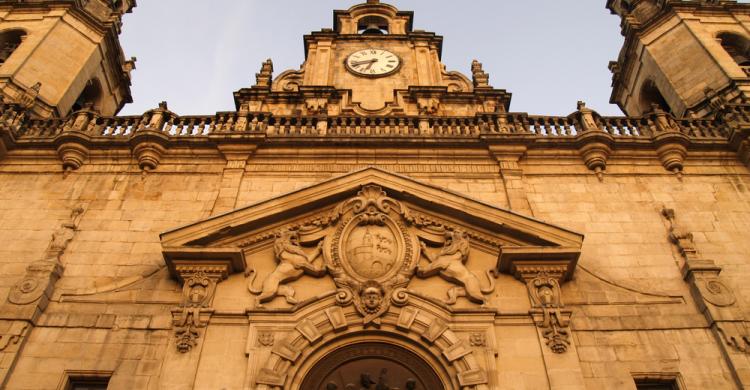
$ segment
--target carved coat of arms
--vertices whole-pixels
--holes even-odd
[[[317,277],[331,275],[336,285],[336,302],[342,306],[354,305],[363,318],[364,324],[379,323],[379,318],[393,305],[402,306],[406,304],[409,296],[406,287],[413,276],[424,278],[438,276],[457,285],[448,290],[447,305],[455,304],[457,297],[464,296],[477,303],[485,303],[484,295],[494,291],[494,282],[489,274],[489,287],[480,287],[480,281],[465,265],[469,255],[469,241],[464,232],[439,227],[444,232],[445,244],[434,256],[418,235],[419,228],[425,228],[430,223],[414,216],[404,204],[388,196],[380,186],[366,184],[355,196],[343,202],[324,216],[278,234],[274,243],[274,252],[277,263],[276,269],[266,276],[260,288],[253,287],[256,271],[249,269],[250,281],[248,287],[252,293],[258,295],[258,307],[278,296],[284,297],[289,304],[296,304],[295,291],[288,283],[306,275]],[[302,235],[319,238],[303,243],[299,239]],[[423,258],[427,265],[419,265]]]
[[[337,222],[333,233],[324,244],[324,256],[327,267],[337,286],[337,302],[341,305],[353,304],[364,317],[365,324],[375,321],[388,310],[391,304],[404,305],[408,297],[405,288],[414,273],[419,257],[419,240],[407,227],[414,222],[407,208],[401,203],[389,197],[379,186],[366,186],[353,198],[341,204],[334,210],[331,220]]]

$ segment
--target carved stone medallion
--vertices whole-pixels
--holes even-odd
[[[705,279],[697,281],[696,286],[701,293],[703,299],[712,304],[719,307],[725,307],[733,305],[736,301],[736,299],[731,289],[717,278],[712,279]]]
[[[346,238],[343,244],[346,261],[343,263],[348,265],[352,271],[362,277],[369,279],[377,279],[392,271],[398,260],[398,250],[404,247],[397,242],[396,229],[393,222],[379,226],[375,225],[354,226],[351,230],[344,233]]]
[[[408,209],[401,203],[391,198],[379,186],[367,185],[354,197],[340,204],[329,218],[334,226],[333,234],[325,240],[323,252],[328,271],[333,277],[338,288],[337,301],[342,307],[353,303],[364,318],[364,323],[378,322],[378,318],[387,311],[391,303],[403,306],[408,298],[404,289],[413,275],[419,255],[416,236],[408,227],[413,221]]]

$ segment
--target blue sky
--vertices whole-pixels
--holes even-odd
[[[166,99],[173,111],[182,115],[208,114],[234,109],[232,92],[254,84],[254,77],[264,59],[273,58],[276,76],[286,69],[297,69],[304,60],[302,35],[332,26],[332,10],[344,9],[364,1],[323,0],[141,0],[133,13],[125,16],[122,39],[126,57],[138,57],[137,68],[133,73],[133,103],[126,106],[121,114],[140,114]],[[619,31],[619,18],[605,10],[605,0],[475,0],[468,2],[440,0],[395,0],[387,2],[403,10],[415,11],[414,28],[428,30],[444,36],[443,60],[448,69],[470,74],[471,59],[480,59],[489,75],[491,85],[513,92],[511,110],[536,114],[566,115],[574,111],[578,100],[583,100],[603,115],[622,115],[618,107],[609,104],[611,76],[607,66],[609,61],[616,59],[623,41]]]

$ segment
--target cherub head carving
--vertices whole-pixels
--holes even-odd
[[[381,305],[383,298],[383,290],[382,286],[378,283],[374,281],[369,281],[364,284],[362,289],[361,296],[362,304],[366,312],[370,313],[374,313],[378,311]]]

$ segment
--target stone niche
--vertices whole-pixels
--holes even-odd
[[[500,310],[524,311],[548,328],[540,333],[555,352],[564,352],[568,344],[566,317],[559,298],[560,284],[572,276],[583,239],[581,235],[376,168],[368,168],[162,234],[164,254],[172,275],[184,285],[184,303],[174,310],[177,348],[186,354],[201,343],[201,329],[212,324],[212,317],[243,317],[249,323],[246,353],[248,357],[247,387],[261,389],[324,386],[343,389],[357,381],[403,388],[433,386],[486,389],[498,387],[489,374],[496,370],[495,322]],[[358,363],[351,356],[363,356],[384,367],[347,379],[335,372],[355,370]]]

